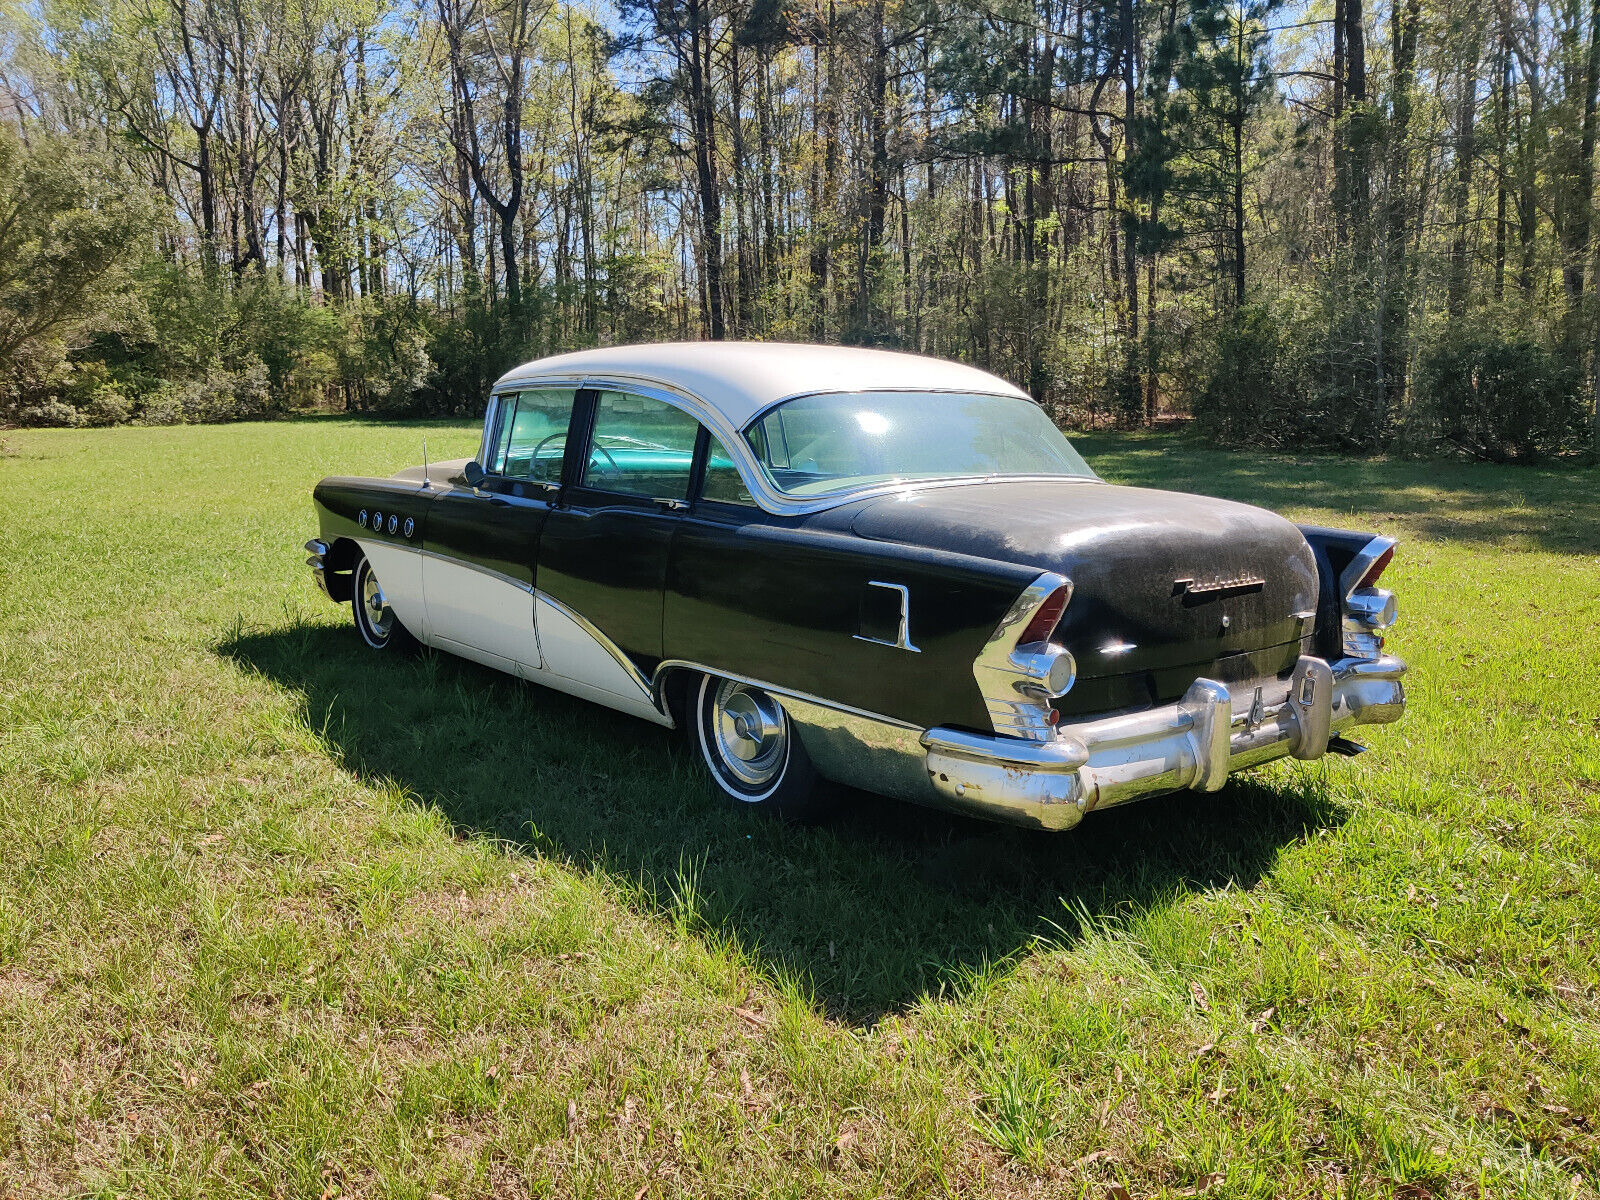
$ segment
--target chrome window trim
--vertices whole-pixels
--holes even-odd
[[[485,414],[480,439],[480,445],[476,460],[487,473],[493,448],[491,443],[492,433],[497,427],[502,400],[507,391],[497,390],[491,393]]]
[[[527,389],[568,386],[591,390],[614,390],[663,401],[685,411],[718,436],[728,451],[741,478],[760,509],[776,516],[801,516],[821,512],[864,499],[911,492],[927,488],[968,485],[979,482],[1062,482],[1088,484],[1103,483],[1099,477],[1028,474],[941,477],[908,481],[887,481],[808,500],[792,498],[771,485],[742,433],[776,406],[811,395],[839,394],[839,388],[809,389],[788,395],[765,406],[743,427],[736,427],[714,406],[692,392],[657,379],[617,372],[587,375],[559,374],[519,378],[516,382],[496,385],[490,402]],[[870,391],[989,395],[1001,398],[1028,399],[999,392],[979,392],[957,388],[921,388],[889,389],[877,388]]]
[[[498,385],[491,392],[480,439],[479,463],[488,478],[523,484],[553,493],[561,486],[559,481],[519,479],[505,475],[492,469],[488,458],[496,451],[490,435],[500,415],[500,410],[507,398],[516,396],[525,391],[536,391],[569,386],[573,387],[573,400],[567,430],[569,438],[572,430],[572,415],[577,411],[577,393],[584,385],[555,379],[548,386],[542,381],[531,384],[520,382],[515,385]],[[475,494],[482,493],[482,488],[472,488]]]

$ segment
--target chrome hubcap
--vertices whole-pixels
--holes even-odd
[[[382,592],[378,579],[369,564],[363,584],[362,595],[364,612],[367,623],[374,635],[381,639],[388,636],[393,619],[393,615]]]
[[[733,681],[722,681],[714,697],[711,724],[719,758],[729,774],[747,786],[758,787],[770,782],[782,770],[786,756],[788,733],[783,710],[775,699],[761,691]]]

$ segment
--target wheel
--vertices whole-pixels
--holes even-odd
[[[734,802],[770,812],[786,820],[805,821],[820,818],[832,808],[833,794],[816,772],[786,710],[776,698],[754,686],[713,676],[702,677],[694,702],[695,728],[702,756],[719,791]]]
[[[356,627],[366,645],[371,649],[403,654],[417,647],[417,640],[402,624],[384,597],[379,580],[368,559],[362,555],[355,568],[352,578],[351,604]]]

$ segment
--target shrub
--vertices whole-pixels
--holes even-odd
[[[1253,305],[1238,308],[1216,336],[1209,370],[1191,408],[1202,434],[1226,445],[1255,445],[1276,448],[1300,447],[1307,431],[1308,392],[1305,383],[1305,364],[1285,314],[1269,306]]]
[[[1496,462],[1531,462],[1583,448],[1588,436],[1588,417],[1581,386],[1581,370],[1576,357],[1558,354],[1525,337],[1507,338],[1492,330],[1468,328],[1451,329],[1422,356],[1415,382],[1417,403],[1442,439],[1474,458]]]

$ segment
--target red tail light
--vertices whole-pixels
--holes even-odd
[[[1071,585],[1065,585],[1052,592],[1038,608],[1018,639],[1019,646],[1048,641],[1063,613],[1071,594]]]
[[[1390,564],[1394,555],[1395,546],[1389,546],[1372,564],[1356,585],[1357,588],[1374,586]]]

